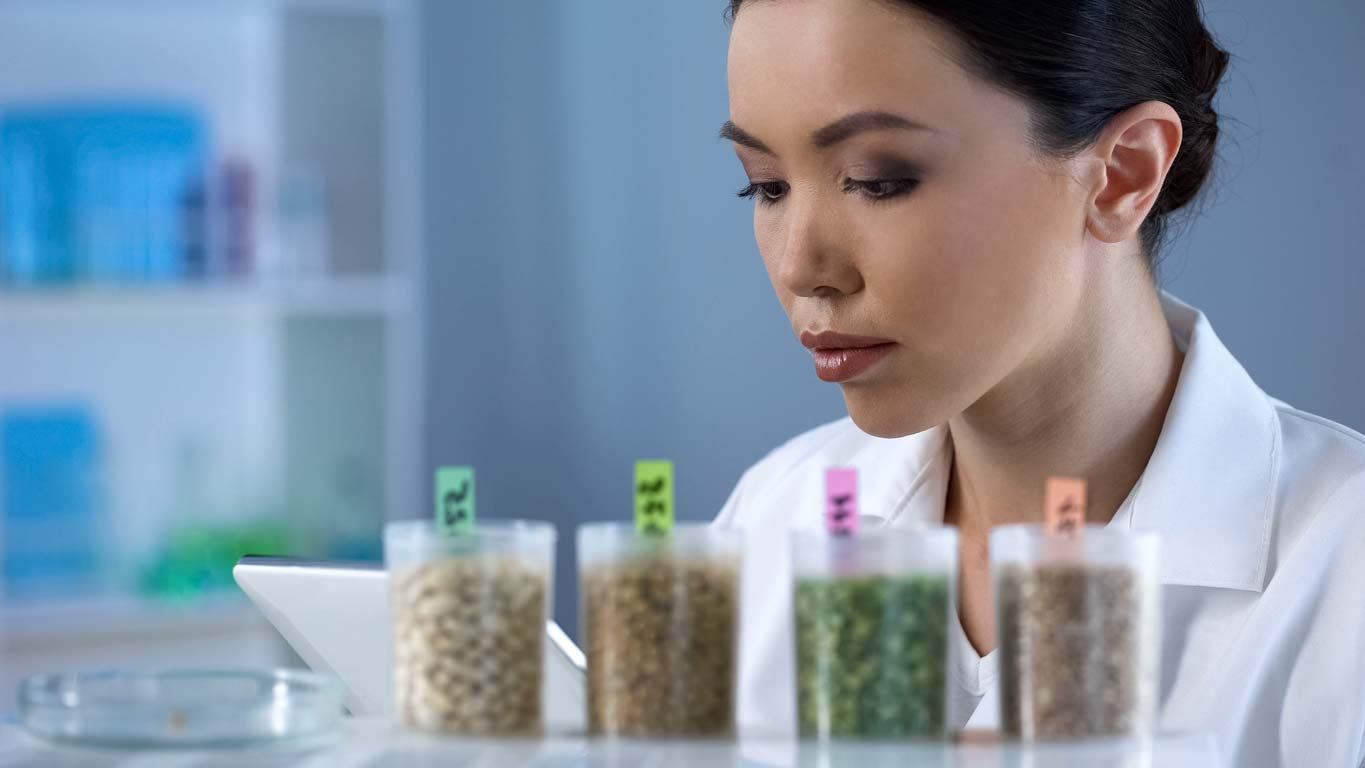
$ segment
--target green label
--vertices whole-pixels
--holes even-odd
[[[445,467],[437,470],[435,499],[437,528],[445,533],[458,534],[465,533],[472,529],[475,523],[475,482],[473,467]]]
[[[674,469],[672,461],[637,461],[635,465],[635,519],[637,532],[646,535],[665,535],[672,531],[674,523]]]

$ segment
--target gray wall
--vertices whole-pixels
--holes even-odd
[[[1172,244],[1162,274],[1171,291],[1206,311],[1221,337],[1264,389],[1296,406],[1331,418],[1358,430],[1365,429],[1365,209],[1365,147],[1360,138],[1365,119],[1365,4],[1357,0],[1315,0],[1291,3],[1278,0],[1216,0],[1207,5],[1209,20],[1234,60],[1219,101],[1228,132],[1221,148],[1221,169],[1202,216],[1191,223],[1183,240]]]
[[[815,381],[766,280],[753,240],[749,205],[732,196],[744,177],[728,146],[713,137],[727,113],[723,3],[622,0],[546,0],[532,4],[429,1],[426,7],[425,78],[428,249],[428,463],[472,463],[478,466],[482,515],[542,517],[559,523],[561,536],[557,615],[573,632],[577,626],[571,562],[573,527],[584,520],[629,519],[631,462],[638,457],[671,457],[678,463],[680,515],[701,520],[714,514],[743,469],[791,434],[843,414],[838,391]],[[1269,392],[1358,428],[1365,425],[1365,359],[1358,355],[1365,311],[1357,297],[1365,279],[1360,253],[1363,217],[1360,74],[1365,71],[1365,6],[1353,0],[1286,3],[1279,0],[1216,0],[1208,6],[1213,27],[1237,57],[1221,107],[1241,124],[1229,124],[1220,184],[1205,213],[1169,250],[1162,277],[1175,292],[1208,312],[1223,338]]]

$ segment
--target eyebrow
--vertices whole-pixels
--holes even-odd
[[[896,114],[880,111],[864,111],[849,115],[825,126],[812,134],[812,144],[818,148],[826,148],[864,132],[880,130],[937,131],[923,124]]]
[[[852,114],[839,119],[815,131],[811,137],[812,145],[822,150],[862,133],[881,130],[898,130],[938,132],[931,127],[899,115],[882,111],[870,110]],[[719,131],[719,137],[768,154],[776,154],[760,140],[727,119]]]
[[[722,125],[719,132],[719,138],[729,140],[737,144],[748,147],[767,154],[775,154],[760,140],[727,119]]]

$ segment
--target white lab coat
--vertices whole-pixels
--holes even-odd
[[[1159,724],[1163,730],[1211,732],[1231,766],[1365,766],[1365,437],[1329,421],[1294,409],[1262,392],[1219,340],[1203,314],[1168,297],[1162,299],[1172,334],[1186,354],[1175,394],[1153,456],[1111,525],[1160,533],[1164,616]],[[942,521],[951,454],[951,438],[945,426],[890,441],[867,436],[846,419],[809,431],[778,448],[745,473],[716,522],[745,530],[738,708],[742,734],[790,735],[796,728],[787,528],[820,526],[823,468],[850,465],[860,469],[861,511],[869,524],[901,525]],[[953,628],[948,717],[953,729],[997,726],[996,652],[980,659],[958,624]]]

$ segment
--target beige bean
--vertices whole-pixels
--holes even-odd
[[[418,729],[462,735],[528,735],[541,731],[541,654],[507,653],[506,648],[538,647],[543,632],[546,575],[509,558],[490,562],[486,559],[450,558],[416,566],[394,575],[395,699],[402,723]]]

